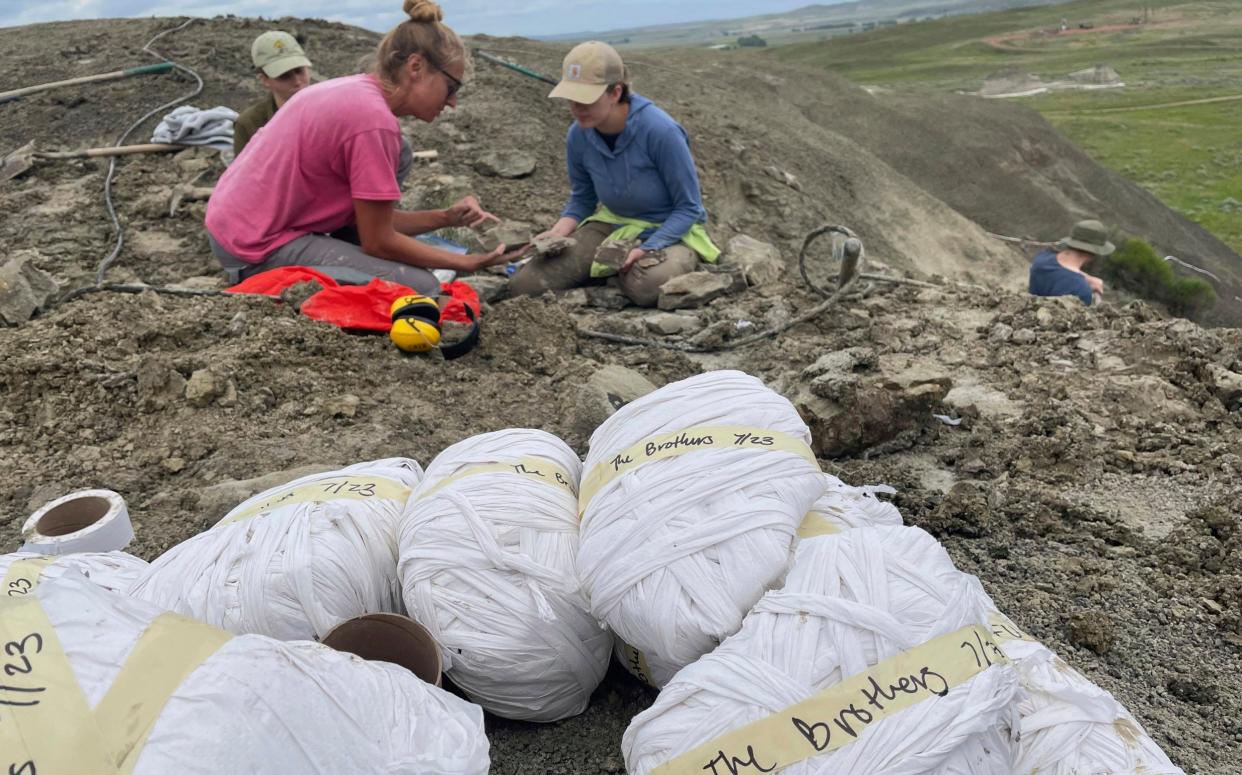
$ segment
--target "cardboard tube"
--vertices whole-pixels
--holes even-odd
[[[135,536],[125,502],[119,494],[105,489],[94,489],[75,492],[49,502],[29,517],[22,529],[22,535],[25,542],[21,550],[47,555],[59,555],[86,552],[103,552],[124,550]]]
[[[374,613],[353,618],[336,625],[321,642],[336,650],[353,654],[368,660],[389,662],[405,668],[427,683],[441,686],[442,659],[439,647],[429,632],[409,617],[388,613]]]

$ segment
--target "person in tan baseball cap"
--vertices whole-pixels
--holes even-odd
[[[658,300],[660,286],[673,277],[695,270],[700,259],[715,263],[720,253],[705,230],[706,213],[687,133],[671,116],[630,88],[630,73],[617,51],[605,43],[594,41],[575,46],[564,59],[561,79],[549,96],[567,101],[574,121],[567,135],[567,159],[571,193],[561,217],[544,236],[573,237],[575,245],[558,255],[534,257],[514,274],[508,290],[516,295],[571,288],[617,274],[621,291],[638,306],[653,306]]]
[[[252,43],[251,55],[259,80],[267,95],[249,106],[240,113],[234,124],[234,154],[239,155],[255,133],[273,117],[276,111],[296,93],[309,85],[311,64],[294,35],[281,31],[269,31],[258,36]]]

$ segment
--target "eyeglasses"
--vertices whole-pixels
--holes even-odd
[[[462,81],[456,78],[443,69],[437,68],[445,77],[449,82],[448,89],[445,98],[446,102],[452,99],[459,91],[463,85]]]

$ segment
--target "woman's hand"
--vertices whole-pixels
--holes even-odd
[[[647,251],[640,247],[631,250],[622,264],[619,269],[619,273],[626,273],[635,263],[646,255]]]
[[[489,221],[500,222],[501,219],[493,214],[482,209],[476,197],[469,195],[455,203],[445,210],[445,216],[448,226],[476,228],[479,224]]]
[[[467,272],[475,272],[488,267],[507,263],[515,260],[523,254],[526,246],[521,246],[514,250],[506,252],[506,246],[502,244],[491,252],[483,254],[471,254],[462,257]]]

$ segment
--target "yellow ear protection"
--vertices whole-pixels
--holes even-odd
[[[389,337],[397,347],[406,353],[426,352],[441,344],[440,308],[434,299],[419,294],[397,298],[390,307],[392,324]],[[465,354],[474,348],[480,340],[479,327],[474,310],[466,303],[464,308],[472,323],[470,333],[460,341],[440,346],[441,353],[446,360],[452,360]]]

